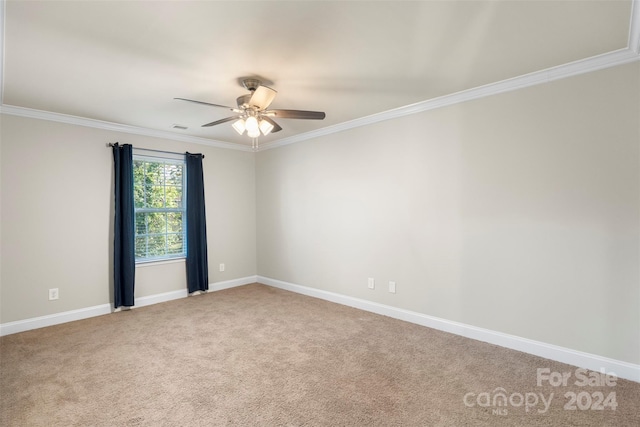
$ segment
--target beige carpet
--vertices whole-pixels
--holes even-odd
[[[305,296],[256,284],[3,337],[1,341],[1,426],[11,426],[353,426],[640,426],[640,384],[619,379],[615,386],[577,387],[574,367]],[[550,372],[572,372],[567,386],[537,386],[537,368],[548,368]],[[504,390],[507,397],[506,405],[493,405],[493,395]],[[605,398],[614,392],[617,406],[613,411],[611,398],[603,410],[594,409],[605,404],[598,392]],[[567,393],[581,397],[573,406]],[[550,404],[546,411],[541,396]]]

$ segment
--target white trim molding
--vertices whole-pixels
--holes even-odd
[[[113,313],[122,310],[113,308],[113,304],[109,303],[43,316],[0,324],[0,336],[8,335],[26,331],[84,319]],[[164,293],[135,298],[135,304],[133,309],[182,298],[189,296],[188,291],[184,289]],[[250,276],[246,277],[213,283],[209,285],[209,292],[213,292],[249,284],[257,282],[257,276]]]
[[[258,151],[266,150],[348,130],[388,120],[436,109],[490,96],[506,92],[518,90],[532,86],[625,64],[640,60],[640,55],[634,50],[626,48],[581,60],[493,83],[439,97],[427,100],[342,123],[260,145]]]
[[[427,100],[304,133],[262,144],[255,150],[262,151],[308,140],[392,119],[427,111],[502,93],[521,89],[532,86],[625,64],[640,60],[640,0],[633,0],[631,6],[629,36],[626,48],[621,49],[497,82]],[[132,126],[62,114],[3,104],[2,99],[3,73],[0,67],[0,113],[65,123],[101,129],[166,139],[242,151],[254,151],[251,147],[241,144],[173,133],[172,132]]]
[[[258,282],[273,287],[363,310],[476,340],[481,341],[594,371],[602,371],[613,373],[620,378],[640,382],[640,365],[630,363],[592,354],[469,325],[344,295],[290,283],[262,276],[250,276],[211,284],[208,292],[214,292]],[[43,316],[0,324],[0,336],[3,336],[78,320],[109,314],[115,311],[112,304],[102,304],[100,305]],[[186,290],[177,290],[159,294],[136,298],[135,303],[136,308],[187,297],[189,296]]]
[[[327,127],[267,143],[260,146],[257,151],[262,151],[311,139],[379,122],[435,109],[489,96],[528,87],[578,75],[626,64],[640,60],[640,0],[632,0],[627,48],[617,50],[531,73],[482,86],[427,100]]]
[[[3,103],[4,87],[4,66],[5,62],[4,58],[5,30],[6,3],[5,0],[0,0],[0,107]]]
[[[637,55],[640,55],[640,0],[633,0],[631,7],[632,7],[630,20],[629,33],[629,38],[628,45],[629,49]]]
[[[167,131],[139,127],[92,119],[75,116],[16,106],[4,104],[0,106],[0,113],[22,117],[33,118],[62,123],[124,133],[147,136],[182,142],[192,143],[220,148],[244,151],[253,151],[251,147],[245,145],[205,138],[178,134]]]
[[[416,103],[371,115],[263,144],[258,147],[257,152],[296,143],[384,121],[428,111],[465,102],[574,76],[626,64],[640,60],[638,51],[640,43],[639,17],[632,19],[630,40],[638,39],[630,47],[512,78]],[[240,144],[186,135],[181,135],[166,131],[138,127],[27,108],[3,104],[0,108],[1,113],[16,116],[46,120],[118,132],[147,136],[241,151],[254,151],[251,147]],[[634,11],[640,10],[636,2],[634,2]]]
[[[21,320],[0,324],[0,336],[8,335],[26,331],[55,325],[108,314],[113,311],[113,304],[102,304],[95,306],[89,307],[43,316]]]
[[[630,363],[524,338],[419,313],[344,295],[308,287],[258,275],[257,281],[262,284],[344,305],[416,324],[438,330],[492,344],[594,371],[612,373],[618,377],[640,383],[640,365]]]
[[[259,280],[257,275],[252,276],[224,281],[214,283],[210,285],[208,292],[214,292],[245,285],[255,283]]]

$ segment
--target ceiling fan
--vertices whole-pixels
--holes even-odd
[[[238,114],[202,125],[202,127],[209,127],[233,121],[232,127],[241,135],[246,131],[248,136],[254,139],[254,149],[255,147],[255,139],[262,135],[278,132],[283,129],[272,118],[321,120],[325,118],[325,113],[316,111],[273,109],[268,109],[278,92],[273,89],[263,85],[259,79],[253,78],[242,79],[242,85],[251,93],[237,97],[237,108],[184,98],[173,98],[179,100],[228,109]]]

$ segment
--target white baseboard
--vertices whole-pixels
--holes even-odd
[[[3,336],[59,324],[83,319],[108,314],[113,311],[113,304],[102,304],[96,306],[79,309],[32,318],[0,324],[0,336]]]
[[[173,291],[147,296],[135,298],[134,306],[130,308],[133,309],[146,306],[178,299],[187,297],[188,293],[186,289]]]
[[[360,309],[485,342],[516,350],[579,367],[597,371],[613,372],[619,377],[640,383],[640,365],[630,363],[511,335],[485,329],[369,301],[260,276],[249,276],[210,284],[209,293],[257,282],[270,286]],[[22,320],[0,324],[0,336],[8,335],[54,325],[112,313],[113,304],[102,304],[95,306]],[[137,298],[135,308],[187,297],[186,289]]]
[[[356,308],[458,335],[549,359],[578,367],[600,372],[614,373],[618,377],[633,381],[640,382],[640,365],[630,363],[524,338],[435,317],[374,302],[317,289],[286,282],[258,275],[257,281],[266,285]]]
[[[114,312],[113,304],[102,304],[96,306],[83,308],[64,312],[0,324],[0,336],[8,335],[26,331],[88,318],[108,314]],[[189,292],[185,289],[136,298],[134,307],[141,307],[187,297]],[[257,276],[248,276],[250,277],[241,278],[218,282],[209,285],[209,292],[217,291],[253,283],[257,282]]]
[[[231,288],[245,285],[255,283],[259,280],[257,274],[252,276],[224,281],[214,283],[209,285],[209,292],[213,292]]]

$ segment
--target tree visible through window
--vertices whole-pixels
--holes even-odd
[[[184,195],[185,167],[184,161],[138,156],[134,156],[134,193],[135,215],[135,251],[136,261],[147,261],[186,256],[185,233],[186,226],[185,199]]]

